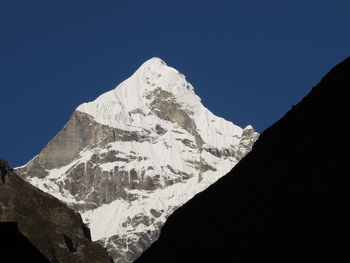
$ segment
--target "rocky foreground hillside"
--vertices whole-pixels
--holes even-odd
[[[0,220],[1,262],[25,262],[17,260],[23,259],[27,262],[75,263],[112,263],[112,259],[108,255],[106,250],[98,244],[91,241],[90,231],[83,223],[80,215],[55,198],[26,182],[15,174],[8,166],[6,160],[0,160]],[[6,251],[2,250],[7,247]],[[8,260],[5,255],[9,257]]]
[[[1,262],[7,263],[8,262],[29,262],[27,261],[38,263],[51,263],[30,241],[23,235],[19,232],[17,223],[11,222],[0,222],[0,236],[1,258]]]

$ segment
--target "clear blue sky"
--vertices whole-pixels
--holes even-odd
[[[299,0],[295,1],[242,1],[228,0],[202,1],[180,0],[176,1],[156,0],[62,0],[58,1],[40,0],[1,0],[0,5],[0,109],[1,113],[0,134],[1,138],[0,157],[8,159],[12,166],[21,165],[38,153],[45,145],[64,125],[76,107],[81,103],[95,99],[98,95],[113,88],[135,71],[140,64],[151,57],[157,56],[186,75],[205,105],[215,114],[242,126],[251,124],[260,132],[276,121],[305,95],[331,67],[350,55],[350,1]]]

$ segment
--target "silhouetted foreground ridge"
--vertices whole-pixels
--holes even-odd
[[[350,197],[349,163],[350,137],[350,112],[348,91],[350,87],[350,59],[348,58],[329,72],[322,80],[299,104],[294,107],[280,120],[265,131],[254,145],[253,149],[232,171],[206,190],[198,195],[170,216],[162,231],[160,239],[135,262],[139,263],[180,262],[305,262],[350,262],[350,211],[349,207]]]

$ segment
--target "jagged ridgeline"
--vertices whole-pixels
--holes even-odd
[[[214,115],[202,105],[201,101],[183,75],[157,58],[152,58],[144,63],[132,76],[110,91],[103,94],[94,101],[80,105],[65,126],[47,145],[42,151],[27,164],[17,170],[27,181],[58,198],[81,213],[84,220],[91,228],[93,240],[97,240],[106,247],[116,262],[133,262],[159,235],[160,229],[166,219],[173,211],[228,172],[250,150],[258,135],[250,125],[243,129],[232,123]]]

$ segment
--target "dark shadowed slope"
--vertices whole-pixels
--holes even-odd
[[[45,193],[19,178],[8,166],[6,161],[0,159],[0,203],[1,245],[0,262],[21,262],[16,259],[25,256],[26,262],[45,262],[36,260],[41,260],[37,253],[44,255],[51,263],[109,263],[113,261],[108,255],[106,250],[99,245],[91,241],[89,229],[83,223],[79,214],[70,209],[57,199]],[[11,251],[3,252],[6,247],[10,247],[15,254],[11,255]],[[9,223],[5,224],[7,222],[17,223],[18,229]],[[28,249],[23,252],[22,248]],[[38,250],[30,249],[34,247]],[[6,254],[10,258],[5,258]]]
[[[346,93],[350,87],[350,57],[332,70],[299,104],[294,107],[279,121],[265,131],[260,137],[249,154],[227,175],[179,209],[168,219],[157,242],[136,261],[137,263],[176,262],[308,262],[315,260],[319,262],[350,262],[350,181],[349,177],[350,119],[349,97]]]
[[[28,262],[28,261],[38,263],[50,263],[50,261],[44,257],[36,247],[24,236],[18,231],[18,227],[16,223],[10,222],[0,223],[0,236],[1,258],[1,262]]]

